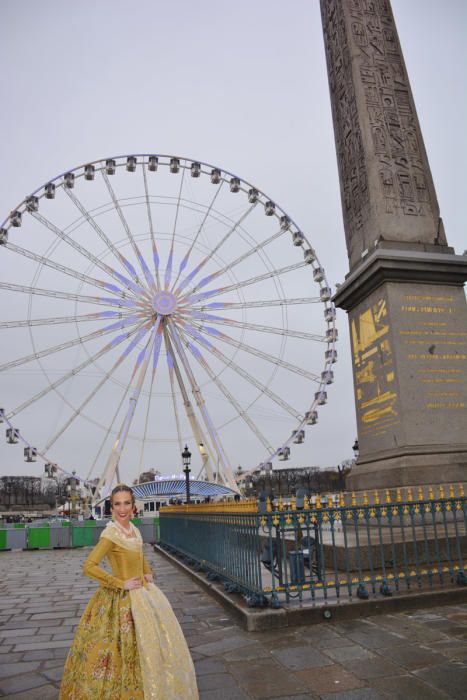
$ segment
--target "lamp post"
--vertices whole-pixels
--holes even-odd
[[[190,473],[191,453],[188,449],[187,445],[185,445],[185,449],[182,453],[182,457],[184,468],[183,470],[185,475],[186,485],[186,504],[190,504],[190,484],[189,477]]]
[[[359,443],[357,437],[352,447],[355,456],[355,460],[357,460],[359,455]]]

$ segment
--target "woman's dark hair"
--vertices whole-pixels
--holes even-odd
[[[130,493],[132,501],[132,504],[134,507],[135,503],[135,498],[132,490],[128,485],[121,483],[115,486],[111,493],[110,498],[110,503],[112,508],[113,504],[113,499],[114,495],[120,492],[126,492]]]

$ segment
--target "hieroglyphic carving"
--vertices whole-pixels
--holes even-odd
[[[424,162],[420,149],[415,115],[411,104],[408,79],[405,73],[401,59],[401,53],[389,5],[385,2],[351,2],[350,17],[353,38],[360,51],[358,58],[360,77],[363,84],[368,118],[380,167],[380,188],[385,201],[387,214],[398,210],[409,216],[432,214],[424,174]]]
[[[347,244],[350,250],[352,242],[348,231],[358,231],[369,214],[368,176],[366,168],[366,161],[359,121],[357,104],[352,75],[351,61],[344,15],[338,2],[322,2],[323,24],[331,94],[334,96],[332,103],[338,164],[340,172],[341,187],[347,238]]]
[[[435,193],[419,127],[390,5],[386,0],[321,0],[321,6],[341,189],[349,257],[355,263],[358,247],[360,253],[379,236],[399,239],[406,222],[421,220],[408,236],[411,240],[442,244],[439,231],[439,216]]]

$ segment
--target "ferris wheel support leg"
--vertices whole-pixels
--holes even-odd
[[[138,381],[129,401],[129,407],[108,460],[104,473],[99,482],[96,491],[103,489],[109,489],[113,481],[126,441],[132,420],[134,416],[138,400],[140,395],[151,357],[151,350],[155,342],[160,323],[160,317],[155,324],[150,338],[146,346],[138,357],[137,366],[140,365],[140,371]]]
[[[213,481],[214,473],[212,466],[215,462],[212,449],[208,441],[204,435],[196,416],[186,388],[184,384],[182,375],[166,328],[164,328],[164,337],[167,350],[167,355],[171,357],[173,367],[182,396],[186,415],[190,424],[201,455],[202,465],[201,474],[204,469],[209,480]]]
[[[219,466],[222,466],[222,478],[225,484],[234,490],[239,491],[234,476],[233,471],[216,430],[207,410],[204,398],[192,372],[181,341],[178,333],[172,325],[170,328],[170,332],[187,376],[198,407],[215,450],[218,457]],[[218,477],[221,470],[217,469]]]

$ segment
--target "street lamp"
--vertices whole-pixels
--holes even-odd
[[[186,444],[184,450],[182,453],[182,457],[184,468],[183,470],[185,475],[186,487],[186,504],[190,504],[190,481],[189,481],[191,458],[191,453],[188,448]]]
[[[352,448],[354,453],[355,459],[355,460],[358,458],[359,454],[359,443],[357,438],[356,438]]]

